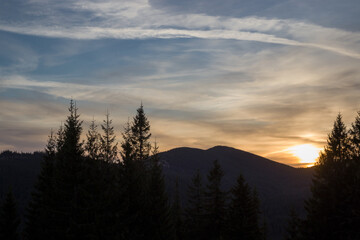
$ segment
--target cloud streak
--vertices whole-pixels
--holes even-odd
[[[284,18],[280,16],[241,14],[218,14],[217,9],[191,10],[181,10],[160,6],[147,1],[76,1],[68,0],[56,2],[45,0],[19,1],[13,0],[16,4],[10,9],[0,9],[0,105],[5,110],[1,112],[0,149],[9,147],[21,150],[39,149],[51,128],[56,128],[66,114],[67,99],[74,97],[78,102],[85,129],[93,116],[100,123],[106,108],[110,109],[119,136],[123,125],[142,100],[151,122],[153,135],[157,137],[163,150],[183,146],[207,148],[217,145],[226,145],[263,155],[270,154],[272,159],[288,163],[297,159],[285,154],[284,149],[301,144],[312,144],[317,147],[323,146],[333,120],[340,110],[349,124],[360,103],[359,67],[360,51],[359,32],[326,27],[315,24],[306,19]]]
[[[112,38],[117,39],[142,39],[157,38],[161,39],[178,38],[223,39],[246,41],[255,41],[274,44],[316,48],[360,59],[359,45],[358,41],[360,34],[341,30],[323,27],[299,21],[291,20],[270,19],[255,17],[248,17],[242,18],[209,16],[201,14],[184,14],[168,13],[163,10],[153,8],[147,1],[121,2],[113,1],[102,2],[88,1],[70,2],[62,4],[51,5],[55,12],[65,8],[80,14],[86,12],[96,20],[90,21],[85,18],[81,18],[74,23],[71,19],[75,18],[75,14],[69,15],[59,14],[54,16],[47,16],[39,20],[35,19],[26,23],[13,23],[0,20],[0,30],[11,32],[45,37],[79,39],[83,40]]]

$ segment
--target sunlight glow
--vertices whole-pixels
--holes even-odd
[[[299,158],[301,163],[305,163],[314,164],[319,156],[319,153],[321,149],[314,146],[310,144],[304,144],[302,145],[298,145],[288,148],[287,151],[291,152],[294,156]]]

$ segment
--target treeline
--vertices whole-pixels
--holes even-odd
[[[307,215],[305,219],[301,219],[295,211],[291,211],[286,239],[289,240],[326,240],[342,240],[353,240],[360,239],[360,111],[348,131],[340,113],[336,119],[332,131],[328,136],[327,144],[321,153],[317,163],[311,189],[312,195],[305,203],[305,208]]]
[[[265,230],[260,219],[259,200],[255,192],[240,175],[233,189],[228,193],[221,188],[222,178],[224,174],[218,162],[214,161],[212,168],[208,174],[205,182],[198,171],[193,175],[192,184],[188,186],[188,194],[186,203],[181,203],[178,183],[176,183],[174,197],[170,200],[165,190],[165,182],[156,142],[152,145],[150,141],[150,124],[141,105],[133,119],[126,124],[122,136],[122,140],[118,145],[109,113],[99,128],[93,120],[87,132],[85,141],[80,140],[83,129],[76,104],[71,100],[67,119],[56,133],[50,132],[40,173],[26,211],[24,226],[21,235],[19,231],[20,219],[16,211],[16,202],[10,190],[0,209],[0,239],[26,239],[30,240],[55,239],[205,239],[265,239]]]

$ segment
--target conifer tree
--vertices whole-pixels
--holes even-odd
[[[58,146],[53,131],[51,131],[45,151],[45,155],[43,160],[41,164],[41,171],[38,177],[38,179],[34,187],[34,191],[31,193],[32,198],[27,209],[26,217],[25,234],[26,239],[33,240],[31,239],[37,240],[46,239],[46,232],[49,228],[49,210],[53,191],[54,165],[56,153],[56,150]]]
[[[80,225],[86,226],[83,220],[86,210],[86,203],[83,196],[82,184],[86,176],[83,175],[84,153],[83,144],[80,140],[82,129],[82,122],[79,118],[78,110],[74,101],[70,100],[69,114],[64,125],[63,136],[63,143],[56,156],[54,175],[54,188],[50,212],[53,222],[51,222],[51,231],[50,236],[56,239],[62,237],[62,239],[79,237],[80,235],[85,236],[84,227],[80,227]]]
[[[342,116],[339,114],[336,119],[332,132],[328,137],[327,144],[323,152],[321,152],[319,160],[316,167],[311,189],[312,195],[310,199],[306,201],[305,207],[307,212],[307,217],[305,223],[305,230],[304,234],[307,239],[341,239],[348,234],[346,232],[347,221],[346,212],[344,215],[344,210],[347,209],[346,204],[347,192],[348,184],[347,167],[351,156],[349,140],[345,125],[342,120]]]
[[[248,184],[245,181],[242,175],[240,175],[237,180],[237,185],[231,189],[231,195],[232,195],[228,210],[227,231],[227,239],[238,239],[251,240],[262,239],[262,234],[261,230],[259,226],[259,201],[255,191],[252,191]]]
[[[91,159],[98,160],[100,156],[100,150],[101,146],[100,139],[101,137],[97,130],[97,125],[95,124],[95,120],[92,120],[91,125],[90,123],[89,129],[86,136],[87,137],[87,141],[85,145],[85,150],[86,150],[88,155]]]
[[[292,208],[290,211],[290,215],[288,221],[288,225],[286,228],[286,233],[285,240],[300,240],[302,239],[301,232],[301,227],[302,223],[301,220],[295,210]]]
[[[205,220],[204,211],[204,188],[203,188],[201,175],[199,169],[198,169],[194,175],[192,179],[192,184],[188,186],[187,197],[187,202],[185,210],[185,233],[186,239],[206,239],[204,231],[205,223],[204,225]]]
[[[134,148],[134,152],[136,160],[144,161],[149,158],[151,147],[149,140],[151,136],[150,129],[150,124],[145,114],[143,107],[142,103],[138,109],[137,108],[137,113],[135,117],[133,119],[133,123],[131,127],[133,139],[132,137],[132,144]]]
[[[123,140],[121,143],[121,148],[120,155],[122,159],[124,165],[127,165],[128,163],[133,161],[135,156],[134,155],[134,148],[132,144],[134,140],[133,141],[133,137],[131,127],[129,119],[124,128],[124,130],[122,134]]]
[[[146,216],[148,219],[146,226],[147,231],[146,234],[147,238],[157,240],[174,239],[174,230],[172,222],[170,208],[167,194],[165,188],[165,182],[164,177],[162,171],[162,166],[159,157],[158,147],[155,141],[155,143],[150,161],[149,184],[147,198],[147,212]]]
[[[102,130],[103,130],[103,134],[100,139],[101,143],[101,154],[104,161],[109,163],[113,163],[118,161],[117,153],[118,155],[116,139],[114,132],[114,128],[112,125],[112,120],[110,119],[110,115],[107,111],[106,118],[101,126]]]
[[[356,115],[355,121],[352,125],[352,127],[349,132],[350,137],[351,151],[351,159],[347,167],[346,176],[346,182],[347,186],[344,194],[345,198],[343,199],[345,208],[343,212],[346,216],[347,235],[351,238],[355,239],[360,237],[360,230],[358,226],[360,226],[360,204],[359,206],[360,198],[360,111]]]
[[[206,187],[205,198],[205,208],[206,224],[205,231],[207,235],[207,239],[221,239],[224,237],[225,219],[226,210],[225,209],[226,193],[221,188],[222,177],[224,176],[223,171],[218,161],[214,160],[212,168],[207,175],[208,183]]]
[[[58,130],[56,137],[55,136],[56,142],[56,152],[58,152],[63,148],[64,142],[64,129],[63,124],[61,124]]]
[[[121,144],[121,155],[123,162],[123,178],[125,182],[125,191],[123,200],[127,202],[127,207],[126,218],[128,233],[127,238],[132,239],[144,239],[147,231],[148,218],[147,217],[149,210],[149,204],[147,199],[148,191],[149,174],[145,160],[149,160],[149,153],[150,149],[149,144],[149,139],[151,135],[149,122],[146,117],[142,105],[137,111],[137,115],[133,119],[132,123],[128,122],[124,129],[123,136],[123,140]]]
[[[352,148],[352,151],[353,155],[357,160],[360,159],[360,111],[358,111],[355,121],[352,125],[352,127],[349,132],[350,134],[350,140]]]
[[[10,189],[0,209],[0,239],[13,240],[18,240],[19,238],[18,227],[19,229],[20,220],[18,215],[16,203],[13,195],[11,190]]]
[[[176,240],[182,240],[184,237],[183,221],[181,204],[180,199],[179,186],[179,182],[177,177],[175,184],[175,192],[172,206],[171,211],[172,209],[172,217],[174,225],[175,237]]]

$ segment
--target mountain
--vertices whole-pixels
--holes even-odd
[[[257,189],[261,202],[261,208],[267,222],[269,239],[281,239],[284,227],[286,224],[290,208],[294,207],[300,215],[304,215],[303,201],[309,197],[311,179],[313,172],[313,168],[295,168],[240,150],[228,147],[221,146],[217,146],[206,150],[191,148],[178,148],[160,153],[160,158],[163,164],[163,169],[169,194],[171,200],[176,178],[179,182],[179,187],[182,199],[182,204],[185,205],[187,188],[195,171],[199,169],[205,182],[207,174],[211,167],[214,160],[216,159],[220,162],[225,174],[223,181],[223,186],[224,190],[228,190],[234,185],[239,174],[241,173],[249,184]],[[20,212],[23,213],[29,199],[31,190],[40,170],[40,164],[43,157],[43,153],[19,153],[6,151],[0,154],[0,201],[11,185],[18,204]]]
[[[284,228],[286,225],[290,209],[293,208],[302,216],[304,215],[304,200],[308,198],[310,194],[310,185],[313,172],[313,168],[295,168],[240,150],[223,146],[218,146],[205,150],[190,148],[177,148],[160,154],[163,165],[164,174],[167,180],[169,193],[173,188],[175,180],[178,178],[180,191],[183,205],[186,201],[186,195],[187,187],[191,182],[191,178],[198,168],[202,174],[204,182],[213,162],[216,158],[223,168],[225,175],[223,181],[223,186],[224,190],[229,190],[235,183],[238,176],[241,173],[249,184],[257,189],[261,202],[261,208],[267,222],[269,235],[273,239],[278,239],[282,237]]]
[[[30,197],[30,194],[37,177],[37,176],[40,171],[40,165],[43,158],[43,153],[39,152],[29,153],[20,153],[9,151],[5,151],[0,154],[0,202],[5,196],[10,187],[11,187],[17,202],[19,208],[19,212],[24,212],[24,210]]]

